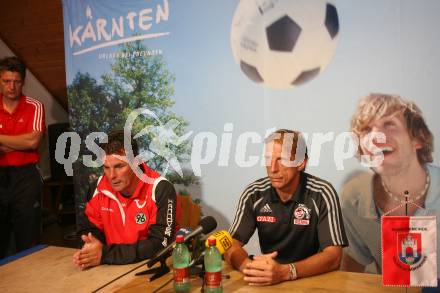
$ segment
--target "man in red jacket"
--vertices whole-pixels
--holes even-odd
[[[103,160],[104,176],[99,177],[94,195],[87,204],[84,212],[89,222],[79,230],[84,246],[74,254],[73,259],[74,264],[83,269],[103,264],[123,264],[137,262],[151,257],[174,240],[178,216],[176,192],[172,184],[156,172],[150,169],[145,163],[137,161],[138,148],[135,141],[131,138],[131,143],[135,159],[131,160],[127,156],[124,146],[124,132],[112,132],[108,137],[108,142],[103,147],[105,154]],[[133,171],[137,165],[144,172],[139,176]]]

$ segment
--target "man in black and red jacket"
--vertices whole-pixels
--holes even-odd
[[[179,226],[177,222],[180,212],[175,189],[171,183],[149,168],[145,163],[137,161],[138,148],[135,141],[131,139],[134,158],[129,158],[124,147],[124,133],[120,131],[109,134],[107,143],[102,145],[105,154],[103,160],[104,175],[99,178],[93,196],[85,207],[86,223],[79,227],[79,233],[84,244],[82,248],[75,253],[73,257],[74,264],[83,269],[102,264],[125,264],[140,261],[151,257],[174,240],[175,233]]]

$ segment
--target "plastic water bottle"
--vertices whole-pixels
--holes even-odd
[[[208,238],[208,247],[205,252],[204,261],[205,270],[204,285],[204,291],[209,293],[214,292],[223,292],[221,271],[222,269],[222,257],[216,246],[216,238]]]
[[[190,254],[188,249],[185,243],[184,244],[184,239],[183,235],[176,235],[176,245],[173,251],[172,256],[173,262],[174,284],[173,282],[175,292],[189,292],[190,290],[189,268],[190,258]]]

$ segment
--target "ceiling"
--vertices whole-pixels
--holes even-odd
[[[2,0],[0,7],[0,37],[13,52],[24,61],[28,68],[62,106],[67,110],[68,105],[67,100],[66,85],[63,24],[62,7],[61,0]]]

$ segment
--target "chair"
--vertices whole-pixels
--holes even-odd
[[[43,207],[49,209],[52,214],[56,215],[57,220],[60,224],[63,220],[63,215],[74,215],[75,211],[73,207],[74,194],[73,193],[73,182],[72,177],[64,176],[55,179],[51,177],[44,180],[43,193]],[[72,203],[72,207],[68,208],[64,205],[63,199],[63,195],[67,196],[71,199]]]
[[[201,215],[201,208],[199,204],[194,203],[190,195],[178,195],[177,198],[178,204],[182,205],[181,206],[180,225],[180,227],[190,227],[193,229],[197,227],[200,221]]]

